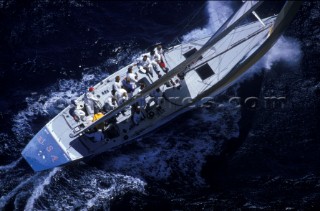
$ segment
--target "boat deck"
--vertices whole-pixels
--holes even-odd
[[[58,141],[61,147],[72,160],[79,159],[85,156],[112,148],[125,143],[139,136],[148,132],[152,128],[156,127],[156,123],[169,115],[182,106],[174,103],[175,99],[174,96],[178,96],[182,98],[191,96],[183,81],[181,81],[176,75],[171,81],[160,87],[161,92],[165,93],[165,97],[161,101],[161,105],[157,106],[152,100],[151,96],[146,97],[146,103],[151,105],[145,110],[141,110],[145,118],[139,125],[135,126],[134,125],[131,118],[131,109],[128,107],[123,113],[119,113],[116,118],[116,123],[112,123],[107,130],[103,131],[106,138],[108,136],[107,141],[97,142],[91,141],[91,139],[83,135],[74,140],[69,136],[73,131],[77,131],[92,123],[81,120],[77,123],[69,113],[71,107],[69,106],[56,117],[47,124],[48,129]],[[94,96],[98,98],[101,104],[104,105],[112,89],[112,86],[116,76],[120,76],[121,80],[126,77],[128,67],[133,66],[133,72],[138,74],[138,83],[142,82],[147,86],[159,79],[159,77],[154,70],[152,75],[144,73],[138,70],[137,66],[129,65],[116,72],[94,86]],[[165,59],[168,61],[176,61],[168,63],[168,68],[171,69],[183,61],[185,57],[178,58],[180,51],[174,50],[165,54]],[[76,100],[78,108],[84,108],[83,95]],[[165,74],[159,66],[158,69],[161,76]],[[138,89],[134,89],[133,95],[138,94]],[[59,137],[54,135],[59,133]]]

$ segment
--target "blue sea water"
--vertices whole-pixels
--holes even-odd
[[[319,37],[316,24],[319,19],[319,3],[305,3],[293,24],[267,55],[256,64],[238,83],[217,99],[213,107],[206,109],[196,109],[178,118],[167,125],[132,144],[110,153],[105,153],[85,163],[80,163],[35,174],[21,157],[20,153],[32,136],[73,99],[83,93],[89,85],[93,85],[131,61],[154,44],[160,42],[167,46],[174,43],[188,41],[214,32],[241,3],[237,2],[172,1],[164,2],[128,1],[124,2],[82,1],[0,1],[0,179],[0,210],[167,210],[232,209],[236,208],[251,209],[292,209],[319,208],[320,190],[319,159],[319,133],[316,126],[319,122],[317,109],[320,86],[316,60]],[[261,98],[273,96],[286,96],[285,109],[278,108],[254,107],[248,104],[241,107],[228,102],[231,96],[249,97],[254,96]]]

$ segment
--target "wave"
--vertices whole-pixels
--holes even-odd
[[[201,28],[199,28],[195,29],[182,37],[183,42],[189,42],[189,41],[197,39],[211,35],[218,30],[221,25],[232,15],[233,11],[230,2],[226,1],[208,1],[206,7],[207,13],[209,17],[209,19],[207,25]]]
[[[35,201],[40,197],[44,190],[44,187],[50,184],[52,177],[61,169],[58,167],[56,168],[54,168],[43,181],[42,183],[41,183],[36,187],[34,189],[31,196],[28,200],[24,210],[33,210]]]
[[[58,170],[54,170],[47,174],[44,179],[34,185],[33,192],[29,198],[24,210],[48,210],[46,209],[55,210],[85,210],[98,209],[103,207],[110,210],[109,205],[111,200],[115,198],[123,195],[128,192],[136,192],[144,194],[145,192],[145,187],[146,183],[141,179],[126,175],[107,173],[106,171],[96,170],[95,168],[85,169],[86,166],[76,166],[76,168],[65,168],[57,174]],[[45,199],[46,203],[42,203]]]
[[[14,161],[11,163],[7,165],[1,166],[0,167],[0,171],[5,171],[15,168],[17,165],[22,159],[22,157],[20,157],[20,158],[15,161]]]
[[[110,179],[113,181],[110,187],[106,188],[98,188],[93,198],[87,200],[86,205],[86,207],[80,210],[85,210],[88,208],[96,207],[99,203],[99,202],[103,201],[104,204],[112,199],[117,196],[122,195],[126,192],[131,191],[137,191],[143,193],[145,192],[144,188],[146,184],[146,183],[139,179],[125,175],[117,174],[109,174],[110,178],[107,176],[103,178],[107,180]]]
[[[270,70],[275,63],[280,61],[285,63],[288,67],[295,68],[300,65],[302,58],[303,52],[302,54],[301,46],[300,42],[297,39],[285,36],[281,36],[280,38],[264,57],[263,57],[257,65],[259,68],[259,65],[266,69]]]
[[[4,208],[11,198],[15,196],[21,189],[25,188],[25,186],[34,181],[39,175],[39,173],[38,173],[34,175],[29,177],[24,178],[20,178],[22,182],[19,183],[15,188],[11,190],[8,194],[1,196],[0,201],[0,210],[2,210]]]

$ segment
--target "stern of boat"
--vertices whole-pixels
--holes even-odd
[[[71,161],[71,160],[59,145],[55,139],[50,133],[46,126],[37,133],[24,149],[21,154],[33,169],[35,171],[40,171],[53,168],[67,163]]]

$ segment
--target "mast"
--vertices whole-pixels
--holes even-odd
[[[208,50],[221,39],[234,29],[243,19],[253,11],[259,7],[263,2],[261,1],[246,1],[240,8],[240,9],[233,14],[219,29],[200,49],[184,61],[167,73],[162,77],[146,88],[139,93],[134,96],[120,106],[106,114],[101,118],[89,125],[79,131],[71,133],[69,136],[73,138],[77,136],[81,133],[116,115],[127,107],[133,104],[140,98],[146,96],[153,91],[168,81],[176,75],[186,69],[188,65],[197,60],[204,52]]]

